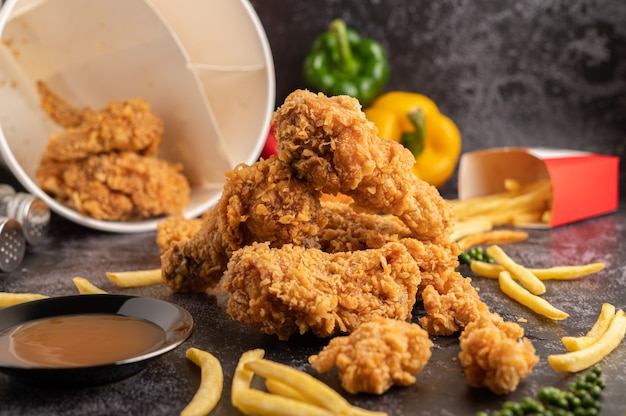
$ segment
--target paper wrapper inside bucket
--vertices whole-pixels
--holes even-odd
[[[159,155],[163,159],[181,163],[192,186],[191,203],[185,211],[187,218],[200,215],[216,202],[222,190],[225,172],[240,163],[254,163],[264,144],[275,99],[274,76],[271,54],[264,32],[251,6],[246,1],[230,0],[196,1],[140,0],[25,0],[7,2],[1,10],[0,83],[0,145],[3,161],[26,189],[44,199],[55,212],[89,227],[111,231],[128,232],[153,230],[160,219],[132,222],[108,222],[94,220],[58,203],[38,188],[35,173],[50,133],[60,130],[40,108],[35,81],[41,80],[75,107],[101,108],[109,101],[138,97],[145,98],[164,123],[164,135]]]
[[[504,179],[513,179],[526,184],[542,179],[549,179],[552,186],[552,218],[549,226],[554,227],[612,212],[618,208],[619,198],[619,157],[568,150],[532,148],[498,148],[466,153],[462,157],[459,164],[458,185],[459,199],[481,196],[504,192]]]

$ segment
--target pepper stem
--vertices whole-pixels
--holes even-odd
[[[413,153],[413,155],[417,157],[423,151],[425,144],[425,118],[424,113],[420,108],[416,108],[408,113],[407,116],[412,125],[416,128],[413,131],[402,134],[401,143]]]
[[[357,68],[350,46],[347,35],[347,29],[344,21],[340,19],[334,19],[330,25],[330,30],[334,35],[337,41],[339,62],[337,62],[338,66],[348,75],[355,75]]]

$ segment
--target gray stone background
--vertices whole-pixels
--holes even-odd
[[[565,148],[626,156],[626,0],[481,0],[475,1],[443,0],[438,1],[412,0],[251,0],[265,29],[273,54],[277,84],[276,104],[280,105],[290,91],[302,87],[300,72],[302,62],[314,37],[325,30],[333,18],[340,17],[363,35],[379,40],[387,50],[392,65],[388,88],[419,92],[433,98],[442,111],[456,122],[462,134],[464,152],[490,147],[511,146],[531,146]],[[443,195],[456,195],[456,176],[441,189]],[[626,189],[626,163],[621,163],[621,190]]]

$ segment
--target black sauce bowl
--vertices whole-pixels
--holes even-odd
[[[194,326],[193,318],[186,310],[177,305],[164,301],[145,297],[110,294],[92,294],[55,297],[32,301],[0,309],[0,333],[16,326],[32,320],[66,315],[85,314],[110,314],[146,320],[155,324],[164,330],[165,337],[161,346],[157,349],[148,353],[101,365],[64,368],[55,368],[13,364],[0,361],[0,371],[15,380],[27,384],[51,387],[84,387],[115,382],[131,376],[142,370],[151,362],[180,345],[190,336]]]

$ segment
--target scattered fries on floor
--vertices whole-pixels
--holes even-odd
[[[115,284],[119,287],[125,287],[123,288],[147,286],[164,283],[161,274],[161,269],[152,269],[150,270],[142,270],[122,272],[106,272],[106,276]]]
[[[219,401],[223,390],[223,372],[222,367],[218,359],[208,352],[193,347],[186,350],[186,357],[200,367],[201,373],[201,379],[200,384],[193,398],[183,410],[180,415],[183,416],[206,416],[213,410]]]
[[[91,283],[88,279],[81,277],[76,276],[72,280],[80,294],[107,294],[107,292],[103,290]]]
[[[540,295],[546,292],[545,284],[525,267],[522,265],[515,262],[497,245],[492,245],[486,249],[488,254],[517,280],[522,283],[524,287],[534,295]]]
[[[568,351],[577,351],[588,347],[599,339],[607,330],[616,314],[615,307],[609,303],[603,303],[600,314],[591,329],[586,335],[579,337],[566,336],[562,337],[562,341],[565,347]]]
[[[2,308],[26,302],[41,299],[48,298],[48,296],[40,294],[32,293],[18,293],[0,292],[0,308]]]
[[[612,315],[608,314],[610,322],[605,331],[600,335],[594,334],[594,341],[587,346],[581,349],[560,354],[549,355],[547,358],[550,365],[557,371],[577,372],[588,368],[596,364],[617,348],[624,338],[626,334],[626,314],[621,309]],[[604,321],[598,325],[598,332],[604,325]],[[608,319],[601,314],[599,320]],[[610,312],[610,307],[607,311]]]
[[[496,230],[471,234],[457,241],[460,249],[465,251],[472,247],[479,245],[488,245],[512,243],[526,240],[528,237],[528,233],[523,231],[510,230],[506,230]]]
[[[572,280],[595,273],[605,268],[605,263],[599,262],[581,265],[563,266],[559,266],[548,268],[526,268],[538,278],[543,281],[552,280]],[[477,261],[472,261],[470,268],[476,274],[482,277],[497,279],[500,271],[505,270],[501,265]]]
[[[244,413],[262,416],[314,415],[379,416],[386,415],[386,413],[369,411],[352,405],[333,389],[309,374],[283,364],[277,363],[263,358],[264,352],[258,349],[245,352],[240,359],[234,374],[231,397],[233,405]],[[265,378],[269,393],[251,388],[250,384],[255,374],[260,377]]]
[[[498,280],[500,288],[506,295],[537,313],[554,320],[561,320],[567,318],[569,315],[565,312],[555,307],[543,298],[532,293],[517,283],[513,279],[508,271],[505,270],[500,272]]]

